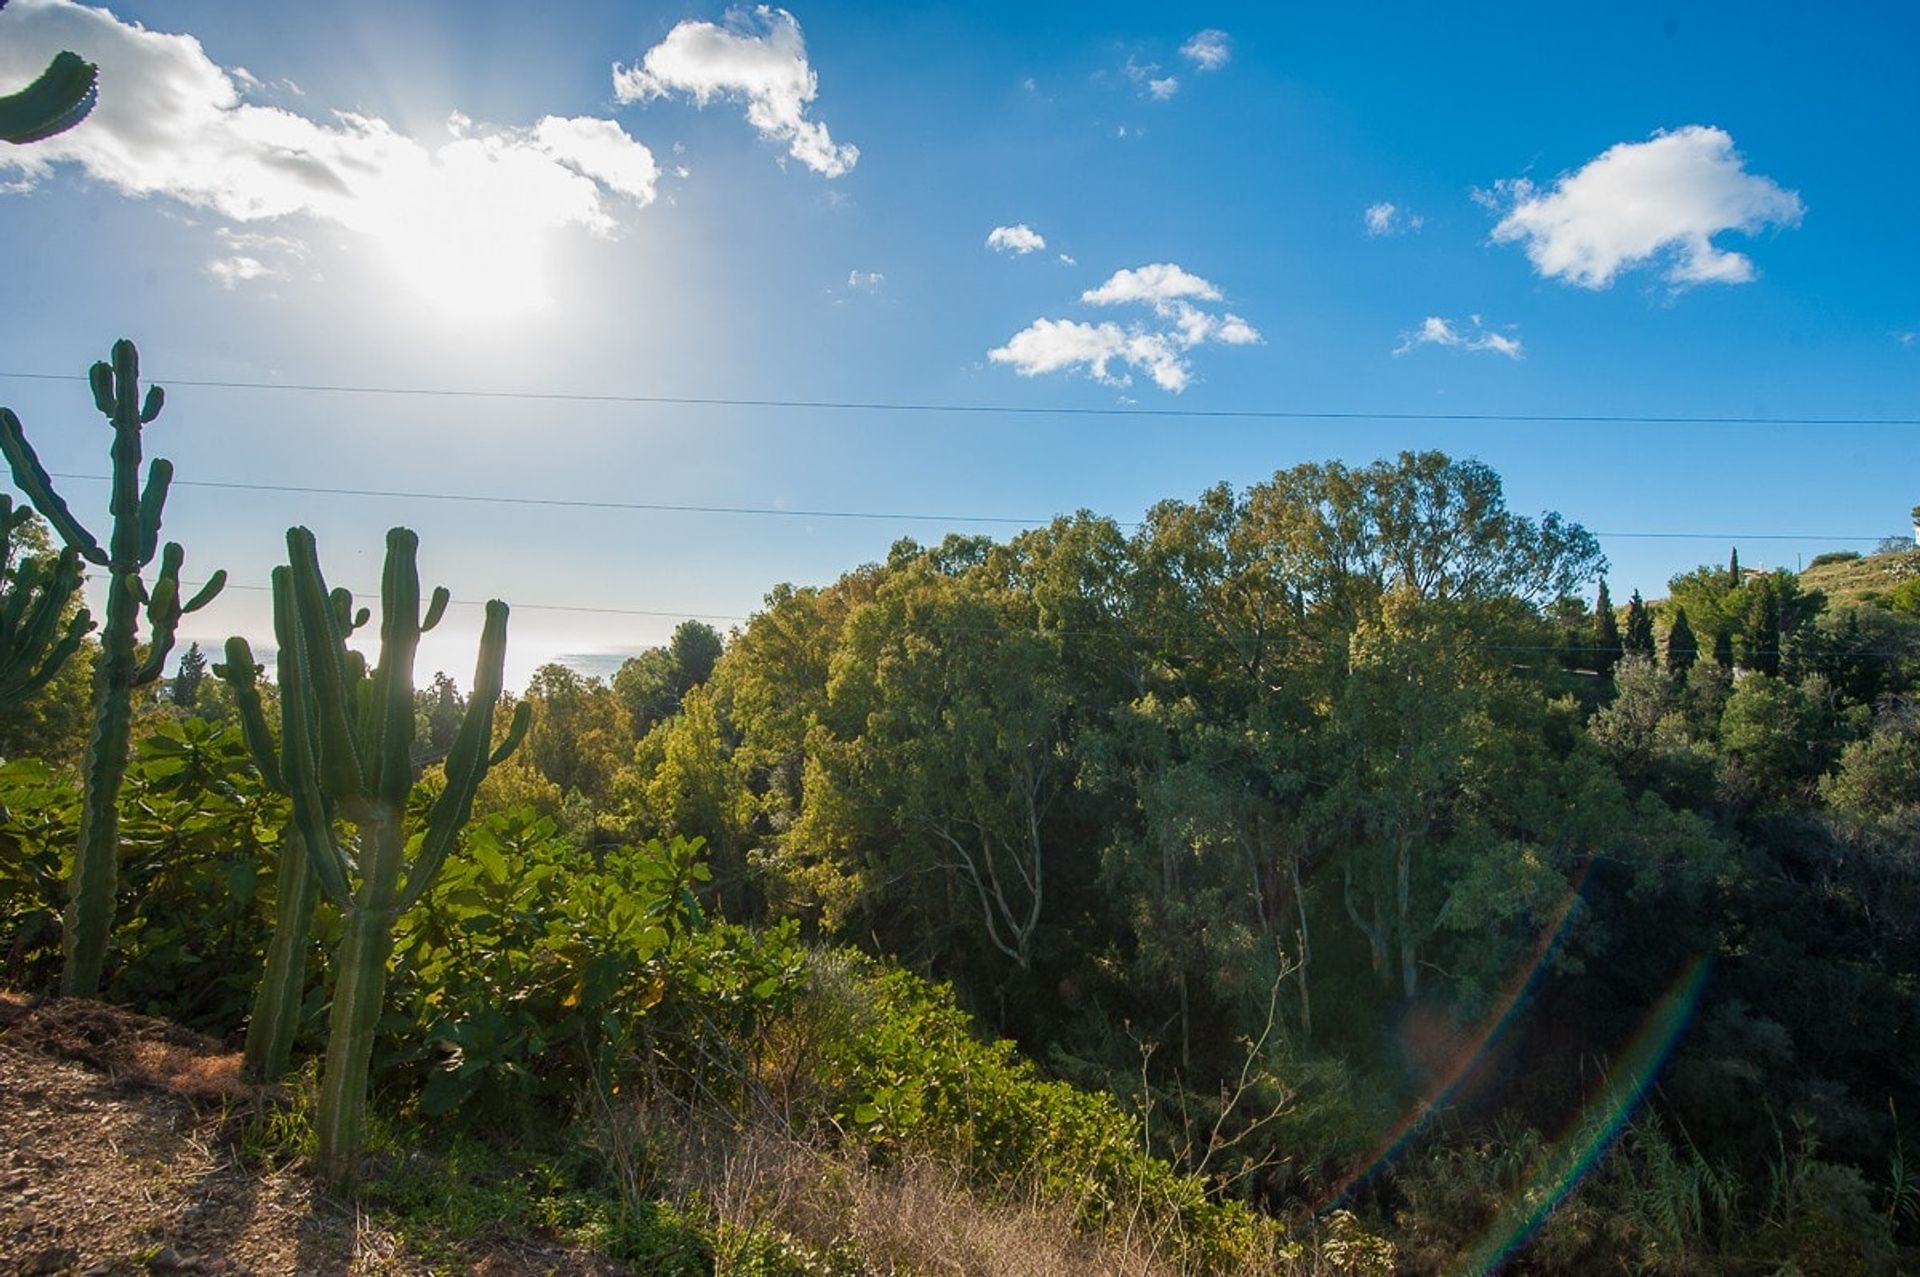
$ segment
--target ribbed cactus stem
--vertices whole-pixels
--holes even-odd
[[[112,425],[111,533],[106,550],[72,515],[27,441],[17,415],[0,408],[0,450],[7,458],[16,483],[74,553],[106,569],[106,616],[93,685],[95,716],[85,759],[79,841],[64,920],[62,993],[88,997],[97,991],[104,969],[114,913],[118,854],[118,801],[127,766],[134,690],[159,679],[181,616],[207,604],[224,585],[224,573],[216,572],[194,598],[181,602],[179,575],[184,555],[175,543],[159,549],[158,533],[172,466],[163,460],[153,462],[144,493],[140,484],[141,430],[161,412],[165,395],[157,386],[140,395],[137,349],[124,339],[112,346],[111,361],[94,364],[88,378],[96,406]],[[147,658],[137,658],[137,627],[143,609],[152,627]],[[163,566],[151,593],[140,578],[158,549]]]
[[[287,1071],[303,1005],[312,917],[318,893],[307,844],[325,832],[308,830],[291,815],[283,829],[276,867],[275,922],[262,979],[256,993],[246,1035],[244,1059],[250,1072],[265,1081],[275,1081]],[[274,741],[262,707],[253,655],[245,640],[237,637],[228,640],[226,662],[215,671],[232,686],[244,736],[266,784],[280,793],[287,790],[281,749]],[[296,658],[297,624],[293,614],[290,572],[284,567],[273,572],[273,613],[278,652],[276,670],[281,694],[283,738],[289,730],[287,706],[299,704],[299,663]]]
[[[15,510],[11,497],[0,493],[0,568],[11,567],[13,574],[0,605],[0,704],[16,704],[37,692],[55,677],[75,652],[92,625],[91,615],[81,608],[63,622],[63,615],[83,584],[78,554],[70,548],[51,559],[31,555],[14,559],[13,536],[32,516],[30,509]]]
[[[428,889],[467,819],[478,784],[524,735],[526,716],[519,712],[505,744],[491,750],[492,714],[501,689],[506,639],[507,605],[488,603],[473,692],[446,765],[447,785],[429,814],[410,865],[405,820],[409,794],[415,781],[413,665],[423,624],[415,533],[399,527],[390,531],[383,578],[380,657],[370,674],[345,646],[345,636],[357,622],[349,600],[327,589],[311,532],[297,527],[288,532],[290,566],[275,573],[276,604],[285,597],[293,631],[283,638],[282,745],[278,762],[317,886],[341,909],[343,918],[318,1116],[319,1170],[338,1189],[352,1186],[363,1146],[369,1062],[384,1000],[394,923]],[[355,856],[340,847],[331,817],[337,812],[356,825]],[[434,592],[425,619],[435,621],[446,606],[445,591]]]

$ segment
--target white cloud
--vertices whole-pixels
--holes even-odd
[[[1516,360],[1523,356],[1523,346],[1518,338],[1485,328],[1479,315],[1470,315],[1471,334],[1464,332],[1447,319],[1436,316],[1428,316],[1419,328],[1403,334],[1401,344],[1391,352],[1396,357],[1403,356],[1420,346],[1432,345],[1469,351],[1483,351],[1497,353]]]
[[[1058,255],[1058,260],[1062,265],[1070,267],[1077,265],[1077,259],[1070,255],[1063,252]]]
[[[205,267],[207,273],[229,290],[234,289],[239,283],[259,279],[283,278],[282,272],[252,256],[237,255],[210,260]]]
[[[1493,202],[1511,201],[1492,234],[1496,243],[1521,242],[1538,273],[1589,288],[1605,288],[1622,272],[1659,257],[1667,262],[1666,277],[1676,288],[1701,283],[1745,283],[1756,276],[1752,262],[1745,255],[1716,247],[1711,238],[1727,230],[1753,234],[1766,225],[1795,226],[1805,211],[1799,195],[1747,170],[1728,133],[1718,128],[1691,125],[1670,132],[1658,131],[1646,142],[1617,144],[1545,190],[1522,178],[1497,184]]]
[[[1180,49],[1180,53],[1192,63],[1199,72],[1219,71],[1231,60],[1231,40],[1228,33],[1220,29],[1208,28],[1195,33]]]
[[[985,246],[992,250],[1022,255],[1045,248],[1046,242],[1043,236],[1022,222],[1012,226],[996,226],[988,235]]]
[[[799,23],[790,12],[762,4],[750,11],[734,10],[727,15],[726,25],[690,20],[681,21],[633,67],[613,64],[613,85],[619,102],[646,101],[680,91],[702,108],[717,98],[745,100],[747,121],[766,138],[786,144],[792,157],[828,178],[841,176],[855,166],[860,152],[851,144],[834,144],[824,123],[806,118],[806,109],[818,94],[818,76],[809,64]]]
[[[1895,339],[1902,347],[1911,348],[1920,343],[1920,331],[1905,330],[1893,333]]]
[[[1363,216],[1368,235],[1376,238],[1420,230],[1424,224],[1424,216],[1405,212],[1393,203],[1383,201],[1368,205]]]
[[[1190,368],[1166,336],[1134,328],[1129,330],[1111,322],[1092,324],[1071,320],[1039,319],[1012,337],[1005,346],[988,351],[991,362],[1010,364],[1020,376],[1032,377],[1084,367],[1095,380],[1114,385],[1131,385],[1131,377],[1110,371],[1116,361],[1147,373],[1160,388],[1178,393],[1190,383]]]
[[[1176,95],[1179,89],[1179,79],[1173,75],[1161,76],[1157,73],[1162,69],[1157,63],[1140,63],[1130,55],[1123,67],[1124,75],[1143,93],[1156,101],[1167,101]]]
[[[847,281],[847,289],[852,292],[878,293],[884,286],[886,277],[883,273],[871,271],[861,271],[856,269],[850,271]]]
[[[1159,304],[1182,298],[1212,301],[1221,300],[1221,293],[1216,285],[1171,263],[1155,263],[1135,268],[1118,270],[1103,284],[1082,294],[1082,300],[1097,306],[1141,302]]]
[[[456,130],[450,141],[434,145],[415,140],[375,117],[336,112],[326,123],[244,100],[245,79],[213,62],[194,36],[153,31],[69,0],[17,0],[5,13],[6,38],[0,41],[0,84],[27,79],[63,47],[99,64],[106,91],[92,114],[76,128],[32,147],[0,149],[0,169],[33,184],[69,162],[130,197],[162,196],[243,223],[293,217],[312,217],[372,237],[390,249],[401,274],[427,292],[453,284],[475,296],[504,289],[514,297],[540,296],[538,245],[551,232],[574,227],[611,235],[617,202],[645,205],[654,199],[656,171],[651,152],[607,119],[547,117],[528,129]],[[224,281],[258,277],[271,270],[260,251],[237,251],[215,275]]]
[[[1192,373],[1188,352],[1206,344],[1243,345],[1260,343],[1261,335],[1243,318],[1230,312],[1217,314],[1194,305],[1195,301],[1221,301],[1223,295],[1216,285],[1170,262],[1116,271],[1105,283],[1082,294],[1081,301],[1098,306],[1137,305],[1147,306],[1162,324],[1135,322],[1125,326],[1109,321],[1096,324],[1067,319],[1038,319],[988,355],[992,362],[1011,365],[1019,375],[1030,377],[1082,369],[1095,380],[1112,385],[1131,385],[1130,373],[1115,370],[1115,364],[1145,373],[1162,389],[1177,393],[1190,385]]]

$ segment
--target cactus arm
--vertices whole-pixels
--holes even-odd
[[[380,662],[374,676],[374,713],[378,716],[369,735],[375,801],[403,812],[413,780],[412,743],[417,723],[411,681],[420,635],[420,586],[417,568],[418,537],[410,529],[394,528],[388,533],[388,549],[382,584],[382,629]]]
[[[167,459],[157,458],[150,464],[147,483],[139,501],[138,514],[140,537],[138,556],[142,565],[151,561],[158,544],[162,513],[172,478],[172,465]]]
[[[285,792],[286,786],[280,768],[278,753],[267,723],[257,681],[259,668],[249,645],[243,637],[233,636],[226,641],[226,663],[215,668],[215,674],[227,682],[234,695],[243,736],[255,764],[269,788],[277,792]]]
[[[301,662],[314,711],[316,768],[322,792],[349,807],[348,814],[357,823],[362,812],[356,810],[365,775],[348,707],[352,695],[343,670],[345,651],[319,564],[313,533],[301,526],[287,531],[295,612],[300,632]]]
[[[64,542],[90,561],[102,566],[108,564],[108,557],[95,538],[75,519],[65,502],[54,489],[50,479],[27,440],[20,420],[10,409],[0,408],[0,448],[8,460],[15,483],[49,522]]]
[[[432,631],[440,622],[450,601],[450,593],[444,585],[434,589],[425,618],[421,621],[420,628],[422,632]]]
[[[174,645],[178,622],[182,614],[179,596],[179,575],[185,553],[177,543],[168,542],[163,551],[160,574],[145,606],[151,630],[148,654],[133,675],[133,687],[144,686],[158,679],[163,671],[165,662]],[[138,577],[130,577],[130,588],[140,584]]]
[[[195,594],[182,605],[182,613],[192,613],[200,610],[220,594],[227,582],[228,577],[224,568],[215,571],[212,575]]]
[[[502,601],[494,600],[488,602],[472,696],[445,762],[447,786],[435,802],[418,855],[401,897],[402,912],[425,895],[471,814],[473,798],[492,763],[489,754],[494,710],[502,687],[508,608]]]
[[[508,731],[500,746],[493,751],[488,760],[489,769],[504,762],[522,743],[529,729],[531,721],[531,703],[522,701],[515,706]]]
[[[0,139],[17,145],[41,141],[74,127],[88,115],[98,100],[98,67],[70,51],[61,51],[25,89],[0,98]]]
[[[83,611],[77,614],[64,637],[51,650],[34,672],[11,689],[13,695],[20,697],[33,695],[49,684],[77,651],[93,625],[90,615]]]

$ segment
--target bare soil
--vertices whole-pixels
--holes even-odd
[[[410,1274],[453,1271],[492,1274],[614,1272],[593,1257],[536,1241],[490,1247],[451,1269],[412,1257],[394,1236],[327,1195],[297,1166],[266,1170],[244,1164],[232,1142],[239,1120],[277,1097],[246,1082],[238,1055],[177,1025],[80,999],[31,1000],[0,992],[0,1277],[33,1274]]]

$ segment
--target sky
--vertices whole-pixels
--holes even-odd
[[[71,133],[24,148],[0,144],[0,395],[56,475],[105,475],[108,434],[77,377],[123,335],[170,393],[146,447],[177,466],[164,530],[187,547],[187,577],[226,567],[233,587],[181,626],[181,643],[271,638],[265,583],[290,523],[312,526],[333,582],[375,589],[385,527],[404,522],[422,535],[422,573],[461,599],[420,659],[468,680],[483,599],[511,602],[509,685],[553,658],[602,674],[691,615],[734,627],[780,582],[824,584],[905,536],[996,533],[1083,508],[1131,522],[1153,503],[1315,459],[1364,463],[1412,447],[1480,458],[1500,471],[1516,509],[1560,512],[1601,534],[1616,599],[1706,560],[1778,565],[1904,531],[1920,490],[1920,426],[1400,421],[1374,414],[1920,419],[1919,11],[1909,6],[1643,5],[1457,13],[1437,6],[847,5],[340,3],[328,6],[14,0],[0,14],[0,93],[24,83],[61,47],[101,63],[100,105]],[[593,502],[920,515],[864,519],[526,505],[193,486],[231,483]],[[1347,414],[1331,420],[617,402],[622,398]],[[105,522],[103,482],[59,479],[82,519]],[[316,386],[577,396],[534,398],[317,391]]]

